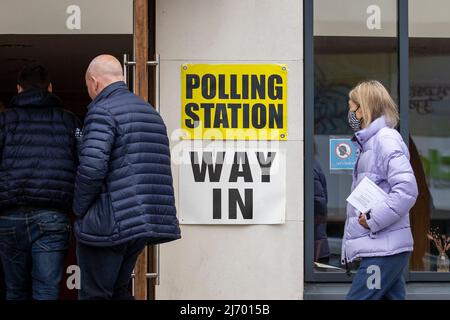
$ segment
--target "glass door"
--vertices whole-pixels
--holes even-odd
[[[46,66],[49,72],[53,86],[53,91],[63,102],[65,108],[73,112],[83,121],[86,111],[86,107],[90,102],[85,83],[85,72],[91,60],[99,54],[108,53],[123,61],[125,54],[132,63],[126,65],[128,84],[131,90],[145,99],[153,102],[155,98],[155,63],[147,63],[154,58],[154,0],[42,0],[38,1],[18,0],[1,0],[0,7],[0,105],[7,106],[16,92],[16,82],[17,74],[24,65],[31,62],[38,62]],[[154,297],[154,285],[157,280],[157,250],[150,246],[140,257],[135,270],[134,281],[130,288],[137,299],[150,299]],[[66,279],[63,279],[62,299],[76,299],[77,291],[65,288]],[[76,264],[75,251],[75,239],[73,239],[65,267]]]

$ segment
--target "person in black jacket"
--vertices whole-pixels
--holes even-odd
[[[24,67],[19,74],[17,88],[19,93],[13,99],[8,109],[0,114],[0,256],[5,275],[6,299],[24,299],[49,300],[58,299],[64,261],[69,239],[69,221],[67,215],[71,210],[77,161],[77,147],[75,132],[80,129],[80,123],[74,114],[64,110],[60,99],[52,94],[52,87],[46,69],[37,63]]]
[[[327,204],[328,200],[327,185],[325,176],[317,160],[314,160],[314,235],[315,244],[314,249],[314,261],[322,263],[329,263],[330,252],[326,229],[327,227]]]
[[[80,154],[80,162],[77,173],[73,209],[78,218],[75,224],[75,234],[77,238],[77,257],[81,272],[81,288],[79,292],[79,299],[132,299],[129,289],[131,275],[138,256],[147,244],[155,244],[180,239],[180,231],[176,214],[170,155],[169,141],[163,120],[153,107],[139,97],[130,92],[123,80],[121,63],[111,55],[102,55],[95,58],[90,64],[86,73],[86,83],[92,102],[89,106],[84,125]]]

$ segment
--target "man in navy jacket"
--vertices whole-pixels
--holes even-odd
[[[19,299],[51,300],[58,299],[64,263],[69,241],[69,221],[67,215],[71,210],[77,161],[77,143],[76,132],[80,130],[81,124],[74,114],[64,110],[61,101],[52,92],[52,87],[46,69],[38,64],[26,65],[19,74],[17,88],[19,93],[13,99],[8,109],[0,114],[0,256],[5,275],[6,289],[6,299]]]
[[[171,167],[169,141],[163,120],[153,107],[139,97],[130,92],[123,80],[121,63],[111,55],[102,55],[95,58],[90,64],[86,73],[86,83],[92,102],[88,107],[80,153],[80,161],[76,179],[73,209],[78,218],[75,224],[75,232],[78,241],[77,256],[81,272],[81,288],[79,292],[79,299],[132,299],[129,289],[130,278],[138,256],[147,244],[156,244],[171,241],[181,237],[176,212]]]

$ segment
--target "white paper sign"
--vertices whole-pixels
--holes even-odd
[[[240,148],[230,147],[197,148],[187,147],[183,152],[180,166],[179,213],[181,224],[280,224],[285,222],[286,189],[285,184],[286,170],[286,151],[278,148]]]
[[[361,213],[365,213],[369,211],[375,204],[385,200],[388,195],[370,179],[365,176],[346,200]]]

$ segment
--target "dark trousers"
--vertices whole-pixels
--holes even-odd
[[[47,210],[28,210],[19,209],[0,216],[0,256],[6,284],[6,300],[25,300],[29,299],[40,300],[55,300],[59,298],[60,284],[63,273],[64,261],[68,247],[70,227],[68,217],[63,213]]]
[[[81,273],[81,286],[78,296],[79,300],[99,300],[103,299],[130,300],[134,299],[129,289],[131,275],[136,263],[138,257],[145,247],[147,243],[147,239],[136,239],[121,245],[106,247],[96,247],[83,244],[78,241],[77,248],[77,258]]]
[[[351,288],[347,296],[347,300],[404,300],[406,297],[405,282],[403,274],[408,264],[410,253],[406,252],[399,254],[381,257],[373,257],[363,258],[353,280]]]

